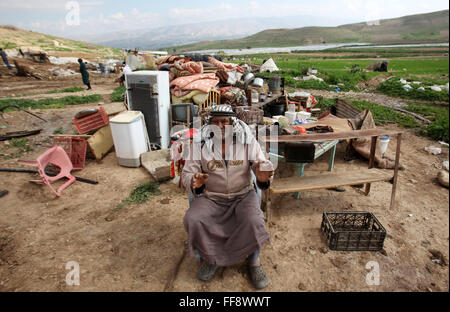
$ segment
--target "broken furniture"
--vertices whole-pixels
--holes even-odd
[[[220,92],[216,90],[212,89],[209,93],[206,101],[200,105],[200,112],[201,112],[211,107],[213,103],[216,105],[220,105],[221,99]]]
[[[33,182],[43,183],[47,185],[51,190],[54,193],[59,197],[62,191],[73,183],[76,179],[70,173],[73,167],[70,159],[65,151],[59,146],[53,146],[38,157],[35,161],[19,160],[18,162],[21,164],[33,166],[38,167],[38,171],[42,179],[43,180],[33,180]],[[45,171],[45,169],[48,164],[51,164],[60,168],[60,172],[55,176],[48,176]],[[68,180],[56,190],[52,187],[51,183],[62,178],[67,178]]]
[[[87,142],[85,137],[81,137],[76,135],[53,135],[53,145],[57,145],[63,148],[69,157],[72,163],[74,170],[81,170],[85,167],[85,162],[87,146]]]
[[[392,183],[392,187],[390,209],[394,208],[399,165],[400,150],[401,138],[402,132],[379,129],[371,129],[367,130],[357,130],[345,132],[325,133],[301,135],[285,135],[272,138],[267,136],[264,138],[266,145],[266,150],[269,150],[270,143],[295,142],[309,142],[353,139],[367,137],[371,137],[371,146],[369,164],[368,169],[351,172],[346,172],[341,174],[325,173],[318,175],[275,179],[267,193],[266,215],[268,224],[270,224],[270,220],[271,198],[273,194],[279,194],[312,190],[325,189],[354,185],[366,184],[365,191],[365,196],[369,195],[371,183],[377,182],[388,181]],[[377,169],[374,168],[377,137],[387,135],[391,137],[397,136],[397,144],[394,171]]]
[[[119,165],[127,167],[141,167],[140,155],[148,151],[150,146],[147,134],[147,131],[143,114],[139,111],[125,111],[110,119],[110,123],[111,131],[116,153],[117,160]]]

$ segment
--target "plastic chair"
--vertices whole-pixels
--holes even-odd
[[[75,182],[76,178],[70,174],[73,167],[72,163],[66,152],[59,146],[54,146],[42,154],[34,161],[21,160],[17,161],[22,164],[27,165],[38,167],[38,171],[43,180],[32,180],[32,182],[37,182],[46,184],[51,190],[54,193],[59,197],[61,194],[62,190],[69,186],[74,182]],[[45,172],[45,167],[50,163],[59,167],[61,171],[55,176],[48,176]],[[68,179],[68,180],[56,190],[51,186],[51,183],[64,177]]]
[[[213,103],[220,105],[220,98],[221,100],[220,92],[216,90],[212,89],[209,93],[206,101],[200,105],[200,111],[203,111],[210,107],[212,104]]]

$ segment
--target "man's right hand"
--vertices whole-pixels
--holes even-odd
[[[203,185],[204,185],[206,181],[208,178],[208,174],[196,173],[193,178],[192,181],[192,186],[194,189],[199,188]]]

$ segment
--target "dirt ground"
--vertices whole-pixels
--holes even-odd
[[[0,189],[10,193],[0,199],[0,291],[164,291],[182,255],[187,236],[183,226],[183,218],[188,206],[188,196],[171,181],[160,184],[162,195],[154,196],[146,203],[114,209],[138,184],[153,180],[144,168],[128,168],[118,166],[114,150],[99,162],[88,159],[85,168],[73,174],[98,181],[97,185],[76,182],[64,190],[59,199],[46,187],[28,182],[37,176],[26,173],[0,173]],[[325,190],[304,192],[298,200],[291,194],[276,196],[270,226],[271,242],[262,249],[261,260],[272,282],[265,290],[274,292],[329,291],[449,291],[449,190],[440,186],[435,178],[444,160],[448,160],[449,150],[437,142],[418,136],[408,129],[403,136],[400,161],[407,168],[399,173],[396,208],[389,211],[391,183],[373,183],[369,196],[362,195],[359,190],[349,187],[343,192]],[[387,234],[383,252],[341,252],[329,250],[319,229],[324,211],[366,211],[374,213],[386,230]],[[68,106],[62,109],[38,109],[32,111],[45,119],[47,123],[21,112],[8,112],[0,120],[0,126],[6,125],[8,131],[43,128],[40,134],[28,138],[33,150],[8,159],[15,150],[6,141],[0,142],[0,167],[18,168],[17,159],[33,159],[45,150],[50,141],[48,136],[61,127],[64,133],[73,134],[75,130],[71,120],[75,113],[85,108],[98,106],[94,104]],[[210,282],[202,282],[196,279],[198,264],[189,254],[182,261],[171,291],[253,291],[244,262],[220,270]],[[0,80],[1,95],[6,95],[3,90],[6,86],[15,88],[15,94],[27,94],[82,84],[80,77],[48,81],[2,76]],[[344,161],[345,142],[338,144],[334,169],[337,173],[367,167],[367,160]],[[94,94],[103,89],[103,105],[110,103],[108,94],[116,87],[111,78],[93,77],[93,91],[79,93]],[[76,261],[80,267],[80,286],[66,285],[66,276],[70,270],[65,267],[69,261]],[[379,263],[380,285],[367,286],[366,277],[369,272],[365,265],[371,260]],[[329,156],[329,152],[305,169],[305,175],[327,170]],[[295,170],[287,165],[280,165],[275,177],[295,175]],[[431,145],[442,147],[443,153],[435,156],[427,153],[423,148]],[[388,153],[393,156],[396,143],[394,138],[389,144]],[[387,129],[398,129],[393,124]]]

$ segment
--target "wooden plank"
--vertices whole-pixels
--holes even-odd
[[[287,193],[332,188],[340,186],[355,185],[362,184],[385,181],[389,181],[393,179],[393,173],[385,170],[376,169],[374,168],[351,172],[347,172],[340,174],[326,172],[319,175],[309,176],[284,178],[280,179],[275,179],[270,189],[271,193]]]
[[[408,114],[420,120],[429,124],[430,122],[431,124],[431,121],[419,115],[409,111],[394,107],[392,107],[394,110],[404,113]]]
[[[265,142],[304,142],[318,141],[333,140],[342,140],[355,138],[370,137],[385,135],[396,136],[403,131],[398,131],[379,129],[370,129],[368,130],[356,130],[345,132],[338,132],[324,133],[297,135],[281,135],[273,137],[268,136],[262,137]]]
[[[397,139],[397,143],[396,154],[394,171],[393,182],[392,190],[391,195],[391,201],[390,208],[391,210],[394,208],[395,204],[395,197],[397,185],[398,172],[399,168],[400,150],[401,145],[401,141],[402,135],[400,134],[398,134]]]

